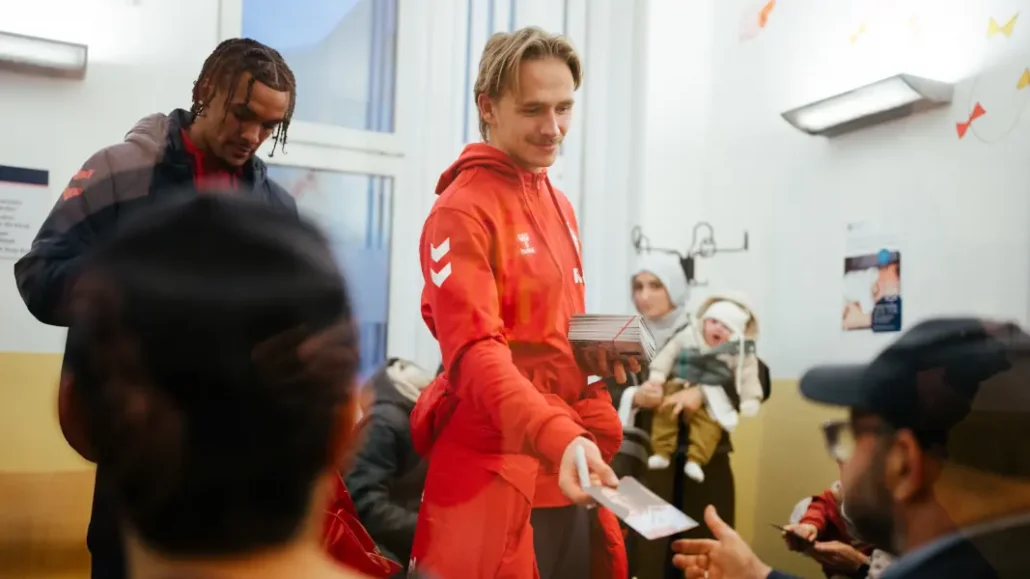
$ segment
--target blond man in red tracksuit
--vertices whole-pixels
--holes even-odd
[[[440,179],[436,191],[439,197],[423,228],[420,252],[425,285],[422,300],[422,315],[441,347],[445,373],[422,394],[411,419],[415,448],[430,460],[413,550],[413,567],[442,579],[626,578],[627,566],[621,531],[613,514],[602,508],[588,510],[575,468],[575,446],[584,447],[592,476],[610,486],[618,483],[607,464],[621,442],[621,425],[608,394],[599,384],[589,385],[566,339],[572,314],[584,312],[584,281],[575,215],[568,199],[551,185],[545,169],[554,162],[571,117],[574,94],[582,76],[579,58],[565,39],[531,27],[491,38],[484,51],[475,91],[484,143],[469,145]]]

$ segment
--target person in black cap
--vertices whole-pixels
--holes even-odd
[[[176,203],[136,219],[91,254],[70,294],[67,360],[59,400],[62,427],[75,449],[104,467],[126,546],[129,576],[139,579],[165,577],[358,578],[332,560],[323,543],[324,513],[353,443],[357,410],[354,384],[359,355],[349,295],[326,239],[313,226],[260,202],[220,195]]]
[[[973,319],[938,319],[916,325],[867,366],[813,368],[801,378],[801,392],[812,401],[851,408],[851,419],[823,426],[830,454],[846,463],[843,509],[862,539],[902,557],[883,574],[884,579],[1030,578],[1030,408],[1030,336],[1016,325]],[[718,539],[711,541],[682,541],[675,543],[675,563],[690,577],[787,578],[760,561],[741,539],[710,508],[705,520]]]

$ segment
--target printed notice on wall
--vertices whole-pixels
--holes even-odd
[[[895,234],[881,226],[863,222],[847,224],[846,250],[844,259],[842,327],[844,331],[870,330],[874,332],[900,332],[902,323],[901,268],[901,253]]]
[[[48,172],[44,170],[32,169],[0,165],[0,260],[16,260],[28,252],[42,221],[46,217],[50,201],[48,182]]]

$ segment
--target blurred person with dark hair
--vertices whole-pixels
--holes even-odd
[[[254,154],[269,137],[284,147],[296,97],[294,76],[278,52],[251,39],[234,38],[221,42],[205,62],[193,87],[191,108],[147,116],[128,132],[123,142],[106,147],[92,155],[71,180],[37,233],[31,248],[13,267],[17,285],[28,310],[40,321],[49,325],[68,326],[67,293],[84,270],[84,257],[88,250],[106,239],[136,213],[183,191],[196,196],[198,189],[216,189],[255,199],[294,215],[297,209],[292,196],[268,177],[266,165]],[[119,579],[124,576],[123,554],[116,519],[111,510],[103,464],[98,470],[87,544],[92,555],[93,577]]]
[[[363,388],[373,393],[371,406],[358,425],[363,442],[345,479],[362,522],[381,550],[393,560],[405,563],[409,562],[428,463],[414,450],[409,425],[409,417],[421,392],[435,378],[431,372],[410,361],[391,357],[373,376]]]
[[[387,576],[400,568],[377,553],[355,517],[338,472],[352,451],[357,408],[354,383],[359,354],[349,296],[327,241],[312,225],[252,200],[219,194],[173,203],[132,222],[88,256],[84,272],[71,290],[66,364],[59,396],[61,426],[74,449],[102,466],[127,553],[128,576],[141,579],[177,577],[318,578]],[[339,567],[330,554],[358,570],[361,574]]]
[[[1030,335],[1014,324],[970,319],[937,319],[916,325],[868,365],[814,368],[801,378],[801,393],[815,402],[850,408],[852,417],[823,426],[827,445],[833,457],[848,466],[842,473],[844,511],[856,536],[875,547],[900,556],[882,575],[883,579],[1010,579],[1030,577],[1030,408]],[[675,560],[687,577],[787,578],[763,564],[711,508],[705,518],[717,540],[677,541]]]

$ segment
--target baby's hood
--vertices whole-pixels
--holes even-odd
[[[740,292],[729,292],[714,293],[704,300],[697,309],[694,318],[699,324],[698,332],[702,331],[700,326],[703,322],[704,314],[712,304],[721,301],[728,301],[733,303],[740,307],[750,314],[750,318],[746,325],[744,333],[746,339],[755,340],[759,338],[759,325],[756,314],[750,304],[749,300]]]

